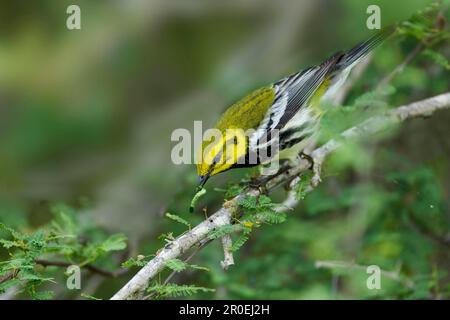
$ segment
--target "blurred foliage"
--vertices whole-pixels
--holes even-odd
[[[126,249],[126,237],[122,234],[116,234],[108,236],[100,229],[94,225],[82,220],[83,216],[82,210],[75,210],[62,204],[52,206],[54,217],[48,225],[40,227],[37,231],[30,233],[22,233],[0,223],[0,231],[3,237],[0,241],[1,246],[8,252],[8,259],[0,263],[0,292],[4,292],[13,285],[18,287],[18,293],[25,291],[34,299],[47,299],[53,296],[52,291],[38,291],[37,287],[47,282],[54,282],[54,278],[45,275],[53,273],[44,267],[61,266],[54,257],[63,257],[68,265],[77,265],[81,268],[94,263],[105,265],[111,265],[111,252]]]
[[[208,192],[198,199],[195,213],[188,212],[197,181],[193,166],[175,166],[170,160],[170,134],[174,128],[191,128],[193,120],[203,120],[205,129],[227,105],[251,90],[311,64],[319,63],[336,50],[343,50],[368,37],[366,8],[370,4],[380,5],[383,25],[403,20],[399,34],[375,51],[372,62],[353,87],[342,107],[329,109],[323,120],[322,142],[348,127],[384,110],[447,91],[450,87],[449,60],[449,12],[436,20],[437,7],[426,0],[394,1],[383,0],[343,1],[233,1],[221,2],[160,0],[103,2],[81,1],[7,2],[0,4],[0,146],[0,296],[23,298],[109,298],[164,245],[201,221],[244,188],[238,182],[258,174],[256,169],[233,170],[208,182]],[[194,262],[170,261],[162,274],[149,285],[148,294],[153,298],[291,299],[450,299],[450,182],[450,113],[443,111],[427,119],[418,119],[356,143],[348,143],[325,161],[324,182],[312,194],[304,194],[305,183],[297,188],[300,206],[284,215],[277,215],[272,208],[286,196],[283,189],[268,197],[242,199],[243,214],[235,225],[214,231],[210,240],[231,232],[236,264],[224,273],[219,263],[224,257],[218,240],[196,254]],[[67,290],[65,267],[40,265],[39,260],[79,264],[82,268],[82,290]],[[65,30],[66,6],[77,2],[82,9],[82,30]],[[421,53],[381,90],[375,90],[380,81],[403,61],[422,42]],[[381,290],[368,290],[365,266],[377,264],[384,271]],[[350,267],[316,267],[319,261],[345,261]],[[112,274],[120,271],[123,277],[110,277],[93,273],[91,266]],[[175,271],[169,283],[164,280]]]

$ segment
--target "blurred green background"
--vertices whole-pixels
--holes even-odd
[[[202,213],[190,214],[187,210],[196,179],[194,166],[172,164],[170,157],[172,131],[177,128],[193,129],[193,120],[202,120],[207,128],[228,105],[249,91],[307,66],[319,63],[337,50],[347,49],[371,35],[365,26],[367,5],[377,4],[381,7],[382,25],[406,19],[432,1],[319,0],[287,1],[252,0],[244,1],[207,1],[175,0],[129,1],[0,1],[0,222],[22,230],[33,230],[50,220],[49,204],[64,202],[76,207],[89,202],[89,219],[105,230],[125,233],[134,252],[149,255],[163,244],[156,236],[175,228],[164,216],[168,210],[193,221],[201,221]],[[449,246],[429,236],[443,237],[449,233],[450,205],[449,199],[450,111],[444,111],[429,118],[411,121],[378,142],[369,141],[352,149],[345,148],[326,162],[324,183],[290,214],[286,224],[262,227],[236,256],[236,265],[227,272],[219,270],[223,252],[217,243],[198,254],[195,263],[210,267],[211,273],[188,273],[175,277],[178,283],[195,282],[217,290],[197,297],[208,298],[273,298],[277,299],[368,298],[450,298],[448,271],[450,264]],[[449,91],[449,71],[420,57],[391,83],[398,90],[388,100],[390,107]],[[372,88],[402,60],[415,45],[414,41],[394,42],[384,45],[350,94],[349,102]],[[416,284],[412,290],[400,282],[384,279],[382,290],[367,290],[365,270],[317,269],[314,263],[319,260],[354,261],[362,265],[376,264],[388,271],[399,270]],[[211,179],[208,196],[201,202],[211,213],[221,205],[222,195],[212,190],[242,176],[242,170]],[[129,279],[130,275],[114,280],[96,278],[84,292],[106,298]],[[66,27],[66,7],[77,3],[81,8],[81,30],[68,31]],[[79,297],[60,288],[57,298]],[[448,44],[441,53],[449,56]]]

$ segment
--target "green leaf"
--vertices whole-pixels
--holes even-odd
[[[237,225],[224,225],[226,226],[222,226],[210,232],[208,236],[211,239],[215,239],[223,237],[224,235],[232,233],[236,231],[239,226]]]
[[[23,240],[25,236],[20,233],[9,227],[2,223],[0,223],[0,230],[2,229],[10,233],[12,237],[18,240]]]
[[[242,234],[234,241],[231,247],[231,251],[234,252],[238,251],[245,243],[246,242],[247,242],[249,238],[250,237],[245,234]]]
[[[232,185],[226,190],[225,194],[225,198],[230,199],[228,198],[232,198],[240,194],[245,190],[246,186],[242,185]]]
[[[13,241],[2,239],[0,239],[0,243],[5,249],[9,249],[13,247],[21,247],[23,244],[21,242],[17,241]]]
[[[121,266],[124,268],[130,268],[134,266],[142,267],[146,265],[148,261],[149,260],[145,259],[147,257],[141,257],[143,258],[137,257],[139,258],[133,258],[133,257],[127,260],[128,261],[123,262]]]
[[[197,265],[192,264],[188,264],[188,268],[199,270],[205,271],[209,272],[210,270],[209,268]]]
[[[81,293],[81,296],[89,300],[102,300],[102,299],[94,297],[94,296],[89,295],[85,293]]]
[[[444,69],[449,70],[450,70],[450,63],[448,59],[444,56],[438,52],[435,51],[431,49],[427,49],[423,51],[422,54],[427,57],[434,61],[436,63],[442,66]]]
[[[21,284],[21,280],[16,278],[12,278],[12,279],[5,281],[1,283],[0,284],[0,293],[3,293],[8,289],[14,286],[20,285]]]
[[[237,201],[237,204],[245,209],[254,210],[264,209],[269,207],[272,205],[271,200],[268,196],[264,195],[261,195],[257,196],[247,196],[243,198],[239,198]]]
[[[166,213],[166,217],[168,217],[170,219],[182,224],[186,226],[190,229],[191,229],[191,224],[186,220],[182,218],[177,215],[169,213]]]
[[[171,259],[166,262],[166,266],[172,270],[176,272],[180,272],[185,270],[187,266],[188,265],[184,262],[178,259]]]
[[[0,264],[4,264],[7,265],[3,267],[3,270],[7,270],[28,268],[33,268],[33,265],[30,263],[31,259],[28,259],[20,257],[14,257],[9,260],[2,262],[0,262]]]
[[[37,281],[46,282],[44,281],[54,282],[54,280],[53,278],[45,277],[41,276],[39,273],[27,271],[28,270],[21,270],[20,274],[19,272],[19,277],[21,280],[32,281]]]
[[[282,223],[286,221],[286,215],[285,213],[277,212],[273,210],[265,210],[267,211],[260,212],[259,215],[261,220],[272,224],[278,224]]]
[[[39,292],[35,292],[32,296],[33,299],[40,300],[49,300],[53,298],[54,294],[54,292],[50,291],[37,291]]]
[[[103,242],[100,246],[102,250],[106,252],[113,251],[117,251],[125,249],[127,245],[126,244],[127,237],[123,234],[115,234],[113,235],[112,235]]]
[[[173,297],[190,296],[199,292],[213,292],[216,290],[209,288],[201,287],[193,285],[183,285],[171,284],[161,285],[157,284],[152,286],[147,289],[148,292],[156,292],[159,296],[164,297]]]
[[[74,209],[62,203],[57,203],[50,208],[55,217],[51,223],[52,227],[57,234],[66,234],[64,235],[73,234],[77,234],[79,230],[79,227],[76,220],[77,215]]]
[[[192,269],[207,271],[209,271],[209,269],[208,268],[196,265],[189,264],[185,262],[178,259],[171,259],[166,262],[166,266],[172,270],[176,272],[180,272],[185,270],[189,268]]]
[[[306,172],[305,174],[301,176],[301,180],[298,183],[295,188],[296,195],[296,199],[299,200],[303,200],[306,198],[307,192],[306,192],[308,188],[309,188],[311,184],[311,180],[313,175],[311,172]]]

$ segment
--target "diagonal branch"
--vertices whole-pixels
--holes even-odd
[[[111,298],[115,300],[131,299],[136,297],[140,297],[147,286],[149,281],[165,268],[167,261],[179,257],[195,246],[208,242],[208,234],[216,229],[229,224],[233,213],[237,207],[237,201],[250,195],[259,195],[261,191],[256,189],[250,189],[224,204],[222,208],[188,232],[180,236],[160,250],[154,259],[150,261],[122,288]],[[450,108],[450,92],[396,108],[374,117],[370,118],[362,123],[343,132],[338,139],[333,139],[313,151],[311,155],[313,159],[324,159],[342,145],[344,141],[371,135],[395,124],[411,118],[427,116],[438,110]],[[307,158],[300,160],[296,166],[285,171],[279,175],[272,177],[267,183],[265,189],[269,192],[278,186],[294,181],[302,173],[308,170],[312,164]],[[294,207],[298,201],[290,197],[288,205],[279,209],[282,211]],[[313,187],[309,187],[307,192],[313,191]]]

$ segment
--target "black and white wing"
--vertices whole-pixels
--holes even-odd
[[[308,102],[327,77],[343,54],[337,54],[319,66],[311,67],[300,72],[289,76],[273,84],[273,88],[275,91],[275,98],[272,106],[267,112],[261,123],[254,134],[250,138],[249,143],[249,147],[254,150],[263,144],[265,145],[271,138],[272,131],[276,129],[281,130],[295,115],[302,107],[306,106]]]

